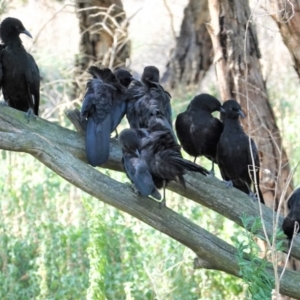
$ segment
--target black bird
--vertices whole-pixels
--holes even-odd
[[[21,21],[15,18],[10,18],[10,17],[3,20],[0,26],[0,34],[2,42],[2,48],[0,60],[1,61],[2,75],[0,79],[0,83],[5,101],[7,102],[9,106],[19,110],[38,115],[40,96],[39,92],[40,84],[40,76],[38,67],[33,57],[27,52],[23,46],[19,35],[23,33],[32,38],[31,34],[26,30]]]
[[[264,200],[259,185],[259,171],[260,165],[257,147],[252,139],[250,139],[245,133],[239,121],[239,116],[244,117],[244,115],[239,104],[234,100],[229,100],[223,103],[223,107],[225,116],[224,121],[224,127],[217,148],[217,162],[219,166],[222,178],[232,184],[238,189],[252,196],[251,185],[255,178],[257,183],[257,188],[260,200],[264,204]],[[251,155],[251,149],[254,163],[254,168]],[[250,150],[250,146],[249,141],[252,145]],[[255,190],[255,196],[256,194],[256,188]]]
[[[296,223],[296,220],[300,226],[300,188],[297,188],[290,197],[287,204],[290,211],[283,221],[282,228],[284,232],[287,236],[290,241],[293,237],[295,221]]]
[[[119,136],[119,141],[122,146],[122,151],[123,155],[122,157],[122,161],[126,174],[140,194],[144,196],[151,196],[159,200],[161,199],[161,196],[154,184],[152,177],[145,162],[141,156],[141,142],[136,131],[132,129],[124,129]]]
[[[148,128],[150,119],[155,118],[162,120],[169,129],[172,130],[172,113],[170,101],[171,95],[163,89],[163,88],[159,83],[159,70],[153,66],[145,67],[142,75],[141,82],[135,80],[129,88],[128,95],[129,98],[127,110],[127,118],[131,128]]]
[[[165,187],[169,181],[174,180],[185,186],[185,181],[183,176],[187,170],[197,172],[206,175],[209,173],[206,169],[190,161],[183,158],[180,151],[181,147],[174,139],[172,133],[168,127],[166,127],[163,121],[159,122],[152,120],[149,125],[148,131],[149,135],[143,139],[141,147],[141,156],[146,162],[156,187],[164,189],[164,196],[161,205],[165,203]]]
[[[208,94],[200,94],[193,98],[185,112],[179,114],[176,119],[175,126],[178,138],[184,150],[190,155],[195,157],[195,161],[198,156],[204,156],[212,161],[212,174],[214,170],[214,162],[216,162],[216,151],[220,136],[223,130],[223,125],[220,120],[212,116],[213,111],[223,111],[220,101],[214,97]]]
[[[108,159],[109,155],[110,135],[116,128],[125,114],[126,110],[126,89],[119,81],[114,73],[109,68],[100,69],[92,65],[87,71],[94,77],[88,81],[86,94],[85,94],[81,111],[81,120],[84,122],[87,118],[86,141],[86,149],[88,162],[93,166],[99,166],[105,163]],[[127,76],[131,77],[130,73],[128,72]]]

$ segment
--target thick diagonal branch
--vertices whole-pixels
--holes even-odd
[[[0,111],[0,148],[13,151],[19,151],[29,153],[66,180],[98,199],[123,211],[128,213],[183,244],[193,250],[202,261],[201,266],[213,268],[240,277],[238,264],[235,256],[236,250],[235,248],[169,208],[160,209],[157,203],[150,199],[137,196],[130,187],[114,180],[96,170],[85,163],[84,139],[82,135],[39,118],[27,123],[23,113],[3,106]],[[241,207],[245,209],[245,213],[249,215],[257,213],[256,205],[246,196],[234,190],[226,190],[225,186],[216,179],[206,178],[199,176],[186,176],[188,187],[186,191],[177,185],[171,185],[171,189],[181,194],[195,199],[196,195],[204,203],[208,197],[214,205],[205,205],[213,207],[218,203],[223,213],[228,210],[240,210]],[[300,273],[287,270],[281,283],[281,293],[300,299],[300,293],[298,287],[298,283],[300,279]],[[110,169],[121,170],[120,157],[120,149],[112,141],[111,157],[107,165]],[[273,277],[273,272],[270,266],[266,271]],[[270,212],[266,207],[265,213],[268,217]],[[246,207],[241,203],[247,203]],[[201,195],[206,190],[206,194]]]

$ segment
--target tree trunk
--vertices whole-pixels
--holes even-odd
[[[127,61],[130,57],[130,43],[128,39],[128,34],[127,30],[128,26],[128,20],[126,17],[121,0],[76,0],[77,10],[81,35],[80,42],[80,53],[76,63],[77,68],[76,75],[77,83],[83,91],[86,81],[85,74],[82,78],[81,75],[87,70],[90,65],[95,64],[99,66],[105,66],[113,69],[125,66]]]
[[[190,0],[184,11],[184,17],[181,25],[180,34],[176,41],[176,45],[171,54],[171,58],[167,65],[167,69],[162,79],[162,82],[169,85],[173,89],[177,84],[181,83],[185,85],[194,85],[199,83],[202,79],[212,63],[211,56],[212,45],[210,37],[207,31],[205,23],[209,20],[208,5],[207,0],[202,1],[194,0]]]
[[[259,60],[260,56],[256,31],[251,21],[249,4],[247,0],[232,1],[226,0],[214,0],[209,2],[209,8],[211,16],[211,22],[208,28],[212,39],[215,57],[215,62],[222,100],[235,99],[239,102],[246,113],[246,117],[243,121],[243,125],[246,131],[255,141],[259,150],[261,162],[261,187],[266,204],[276,210],[281,196],[285,198],[292,192],[293,188],[292,182],[289,181],[290,169],[287,156],[282,146],[282,142],[279,130],[276,124],[274,114],[269,102],[265,83],[263,79]]]
[[[274,12],[274,14],[271,14],[272,18],[276,21],[282,36],[284,42],[291,54],[294,63],[294,67],[299,77],[300,77],[300,53],[299,49],[300,41],[300,5],[299,1],[291,0],[292,1],[272,0],[269,2],[264,3],[270,6],[264,8],[268,11]]]
[[[259,60],[260,56],[256,31],[251,21],[250,10],[249,5],[247,0],[239,0],[233,2],[229,0],[213,0],[209,2],[209,8],[211,16],[211,22],[208,27],[213,43],[217,75],[223,100],[234,98],[239,102],[246,113],[246,117],[243,121],[243,125],[246,131],[255,141],[259,150],[261,165],[261,188],[267,206],[277,210],[281,198],[282,196],[282,210],[286,212],[286,202],[287,198],[293,190],[293,185],[290,179],[290,169],[286,153],[282,146],[282,142],[279,130],[276,124],[274,114],[269,102],[265,83],[263,79]],[[299,263],[293,259],[289,264],[294,270],[299,269]]]

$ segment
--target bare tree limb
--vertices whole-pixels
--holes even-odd
[[[271,16],[276,22],[281,34],[284,43],[287,47],[290,53],[294,63],[294,68],[300,78],[300,53],[299,49],[300,37],[300,5],[299,1],[293,0],[288,1],[276,0],[271,0],[273,1],[260,2],[263,7]]]
[[[39,118],[28,123],[23,113],[8,107],[2,107],[0,111],[0,148],[11,151],[16,151],[29,153],[56,173],[74,185],[100,200],[135,217],[183,244],[193,250],[199,258],[197,263],[198,267],[220,270],[233,275],[239,277],[239,267],[235,255],[237,249],[167,207],[160,209],[156,202],[145,197],[138,197],[128,185],[120,183],[98,171],[85,163],[85,153],[84,136],[79,133],[69,130],[58,125]],[[170,184],[170,189],[207,206],[233,219],[240,225],[239,217],[243,212],[248,215],[258,216],[257,204],[248,197],[235,189],[227,189],[223,183],[216,179],[193,175],[186,175],[187,186],[186,190],[175,184]],[[281,293],[300,300],[300,293],[298,284],[300,280],[300,273],[287,270],[281,282]],[[115,170],[122,170],[120,161],[121,157],[121,152],[116,142],[112,140],[111,155],[106,167]],[[272,215],[272,210],[264,208],[268,229],[271,233]],[[299,256],[299,237],[292,252],[295,256]],[[274,276],[271,265],[267,270],[270,276]]]

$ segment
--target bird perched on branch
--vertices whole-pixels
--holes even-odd
[[[141,147],[141,154],[146,163],[151,174],[155,185],[158,189],[163,188],[164,192],[163,201],[162,199],[161,205],[165,205],[165,187],[169,181],[174,180],[181,184],[185,187],[185,181],[183,175],[188,171],[198,172],[206,176],[209,173],[206,169],[190,161],[183,158],[180,151],[181,149],[180,145],[174,140],[173,135],[169,128],[165,126],[163,121],[159,122],[152,120],[149,125],[148,134],[143,140]]]
[[[298,227],[299,225],[300,227],[300,188],[297,188],[290,197],[287,203],[289,210],[290,210],[288,214],[285,218],[282,225],[282,229],[287,236],[289,240],[291,240],[293,236],[295,224],[295,222],[298,222]],[[299,227],[298,228],[299,231]]]
[[[86,150],[88,162],[93,166],[99,166],[105,163],[108,159],[109,155],[110,135],[116,128],[125,114],[126,110],[126,89],[120,82],[117,77],[119,75],[123,83],[132,80],[131,74],[125,70],[121,70],[114,74],[110,69],[106,68],[102,69],[93,66],[88,69],[88,72],[94,77],[88,81],[86,94],[85,94],[81,111],[81,118],[84,122],[87,118],[86,141]]]
[[[134,81],[129,88],[128,94],[129,100],[126,115],[131,128],[148,128],[150,119],[159,119],[164,122],[165,126],[172,130],[172,113],[170,101],[171,95],[163,89],[163,88],[159,83],[159,71],[154,65],[145,67],[142,75],[141,82],[138,81]]]
[[[152,177],[150,173],[147,165],[141,155],[141,140],[138,136],[136,130],[132,129],[124,129],[119,136],[119,141],[122,147],[122,154],[123,152],[122,161],[123,165],[126,173],[128,177],[134,185],[137,190],[141,195],[146,196],[150,195],[160,201],[161,196],[154,184]]]
[[[0,79],[0,83],[3,93],[4,99],[10,107],[27,112],[29,116],[33,113],[38,116],[40,97],[39,89],[40,87],[40,76],[38,67],[34,59],[25,49],[19,36],[22,33],[32,38],[31,34],[25,28],[20,20],[8,17],[1,22],[0,29],[0,34],[2,43],[0,60],[2,73]]]
[[[217,152],[216,156],[222,177],[224,180],[228,181],[228,187],[231,184],[238,189],[251,196],[255,195],[257,198],[259,195],[260,202],[265,203],[259,186],[259,173],[260,163],[257,148],[253,140],[246,135],[239,121],[239,117],[245,117],[239,104],[234,100],[229,100],[223,103],[224,115],[224,122],[223,120],[224,127],[217,148]],[[254,191],[254,195],[251,189],[252,184],[256,183],[257,187]],[[256,189],[258,192],[258,196],[256,191]]]
[[[200,94],[193,98],[190,103],[185,112],[178,114],[176,119],[175,126],[178,138],[184,150],[190,155],[195,157],[195,161],[198,156],[204,156],[212,161],[212,173],[214,173],[214,164],[216,161],[216,151],[220,136],[223,130],[223,125],[220,120],[212,116],[213,111],[223,111],[220,101],[214,97],[208,94]]]

